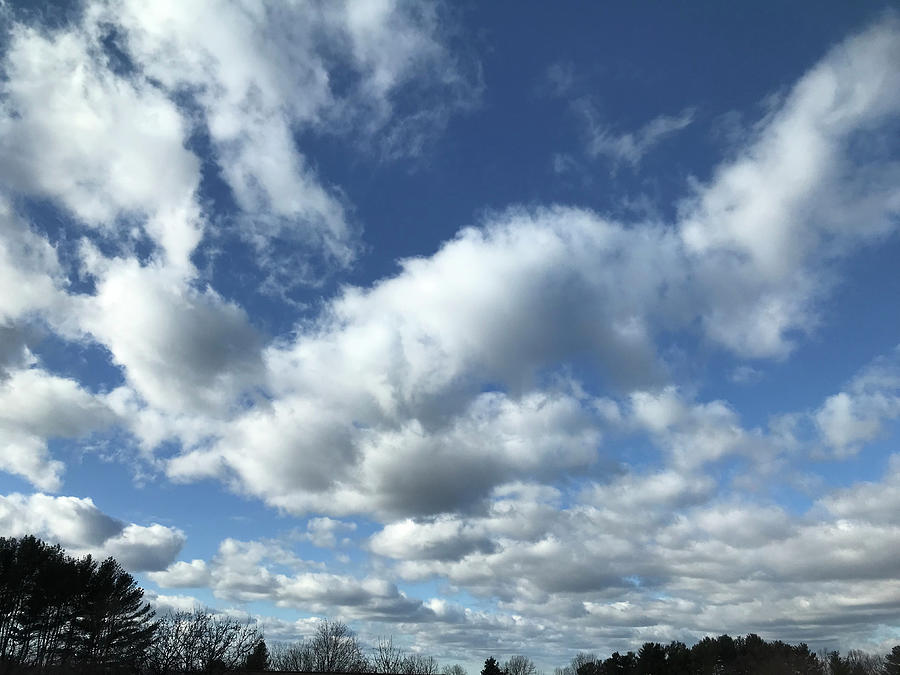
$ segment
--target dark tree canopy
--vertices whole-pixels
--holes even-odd
[[[502,675],[503,672],[500,667],[497,661],[492,657],[490,657],[485,660],[484,666],[481,672],[481,675]]]
[[[143,600],[143,591],[112,557],[98,563],[90,556],[79,559],[66,555],[61,547],[49,545],[32,536],[18,538],[0,538],[0,663],[8,668],[25,667],[36,669],[55,667],[77,669],[139,669],[155,637],[154,612]]]
[[[893,648],[891,653],[886,655],[884,661],[884,670],[887,675],[900,675],[900,645]]]
[[[253,650],[247,657],[244,666],[246,670],[253,671],[263,671],[268,669],[269,663],[269,656],[267,647],[264,640],[260,640],[253,649]]]

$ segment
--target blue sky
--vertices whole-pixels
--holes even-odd
[[[751,632],[820,647],[881,649],[900,640],[900,454],[896,454],[900,411],[900,238],[900,17],[885,3],[692,3],[336,3],[144,2],[95,0],[34,8],[30,3],[3,4],[0,100],[0,536],[36,534],[76,552],[116,556],[137,576],[160,611],[197,605],[253,614],[271,639],[301,639],[321,616],[348,621],[367,643],[389,633],[404,647],[474,668],[487,656],[529,655],[548,670],[585,648],[603,654],[657,641]]]

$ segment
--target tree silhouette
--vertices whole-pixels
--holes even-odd
[[[884,659],[884,669],[885,675],[900,675],[900,645],[893,647],[891,653],[887,654]]]
[[[647,642],[639,649],[637,660],[637,671],[639,675],[654,675],[665,672],[667,667],[665,649],[658,643]]]
[[[362,672],[368,669],[368,664],[360,644],[354,632],[344,623],[340,621],[330,621],[326,619],[319,623],[315,633],[310,642],[311,661],[312,669],[316,672],[334,673],[339,672]]]
[[[537,668],[533,661],[528,657],[521,655],[516,655],[509,658],[503,665],[502,670],[506,675],[535,675]]]
[[[480,675],[503,675],[503,672],[500,667],[496,660],[491,656],[486,659],[482,670]]]
[[[442,670],[442,675],[468,675],[467,671],[462,665],[458,664],[451,664],[453,665],[445,666]]]
[[[263,671],[268,670],[269,664],[269,655],[265,640],[260,640],[253,649],[253,650],[247,657],[244,664],[244,668],[249,671]]]
[[[154,673],[214,671],[218,669],[233,670],[243,667],[247,659],[262,641],[262,637],[249,616],[243,621],[233,617],[215,615],[211,611],[198,608],[191,612],[172,612],[162,617],[158,623],[157,635],[148,655],[147,666]]]
[[[51,546],[32,536],[18,538],[0,538],[0,663],[11,669],[22,667],[38,670],[53,668],[90,670],[127,669],[136,670],[142,665],[155,636],[156,626],[150,606],[143,601],[143,591],[129,574],[111,557],[98,564],[90,555],[78,560],[66,554],[60,546]]]

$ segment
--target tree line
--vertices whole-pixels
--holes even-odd
[[[401,675],[468,675],[459,664],[441,668],[433,657],[404,652],[386,636],[368,651],[344,622],[322,620],[310,637],[298,642],[267,645],[262,632],[249,616],[243,619],[198,608],[156,616],[137,583],[112,557],[99,561],[89,555],[78,559],[30,535],[20,538],[0,538],[0,675],[19,673],[89,673],[158,675],[189,673],[288,671],[396,674]],[[555,669],[554,675],[892,675],[900,675],[900,645],[882,658],[854,650],[843,656],[837,652],[814,654],[806,644],[792,645],[751,634],[744,637],[704,638],[690,648],[682,642],[646,643],[636,652],[614,653],[604,660],[591,653],[578,653],[567,666]],[[488,657],[480,675],[539,675],[532,659],[516,654],[502,663]]]
[[[615,653],[605,659],[598,658],[595,654],[582,652],[576,655],[568,666],[555,669],[554,675],[900,675],[900,645],[882,657],[853,649],[844,656],[836,651],[815,653],[804,643],[793,645],[778,640],[768,641],[755,634],[733,638],[724,634],[716,638],[706,637],[689,648],[684,642],[674,641],[666,645],[653,642],[644,643],[637,652]],[[497,675],[486,663],[481,675]]]

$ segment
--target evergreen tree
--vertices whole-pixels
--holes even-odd
[[[155,633],[152,610],[143,601],[143,592],[112,557],[98,565],[90,556],[80,559],[70,557],[58,546],[50,546],[31,535],[18,539],[0,538],[0,664],[11,669],[22,667],[39,670],[53,667],[98,669],[119,668],[137,669],[142,664]]]
[[[485,661],[484,666],[481,672],[481,675],[503,675],[503,672],[500,667],[497,661],[491,656]]]
[[[248,656],[244,665],[244,668],[249,671],[263,671],[268,670],[269,662],[269,655],[265,640],[260,640]]]
[[[890,653],[885,656],[884,663],[884,669],[885,675],[900,675],[900,645],[894,647]]]

